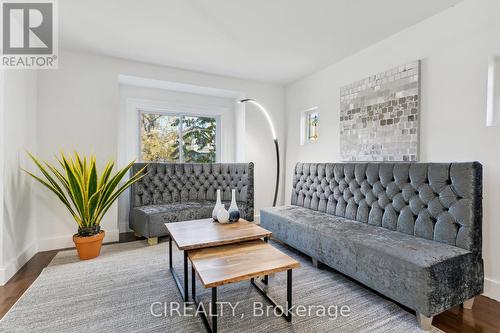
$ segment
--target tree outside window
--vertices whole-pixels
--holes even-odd
[[[212,163],[216,161],[216,150],[217,120],[213,117],[197,116],[175,115],[141,112],[141,160],[155,162],[185,162]]]

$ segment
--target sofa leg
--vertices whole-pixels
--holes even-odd
[[[464,309],[470,309],[468,310],[472,309],[475,297],[474,299],[474,297],[468,300],[464,301],[463,306]]]
[[[150,246],[158,244],[158,237],[151,237],[153,238],[148,238],[147,241]]]
[[[432,325],[432,321],[433,317],[427,317],[417,312],[416,315],[418,324],[421,329],[426,331],[430,331]]]
[[[312,263],[314,267],[321,269],[322,267],[322,263],[317,260],[318,259],[312,258]]]

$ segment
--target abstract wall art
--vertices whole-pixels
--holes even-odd
[[[420,61],[417,61],[396,67],[340,88],[340,149],[342,161],[418,161],[419,133],[420,83]]]

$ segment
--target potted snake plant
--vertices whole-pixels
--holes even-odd
[[[81,157],[76,151],[73,156],[62,153],[58,159],[59,168],[47,162],[38,159],[29,152],[29,156],[43,176],[38,176],[31,172],[23,170],[28,174],[54,193],[67,209],[78,225],[78,231],[73,237],[80,259],[85,260],[99,256],[102,243],[106,232],[100,228],[100,222],[110,207],[125,190],[144,176],[144,167],[124,183],[120,184],[121,180],[130,169],[135,161],[131,161],[128,165],[112,174],[115,163],[110,160],[99,175],[97,168],[95,156]]]

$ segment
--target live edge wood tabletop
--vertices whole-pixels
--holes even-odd
[[[267,237],[271,237],[272,233],[256,224],[242,219],[237,222],[226,224],[222,224],[215,222],[210,218],[206,219],[172,223],[166,223],[165,225],[170,235],[177,245],[179,249],[185,251],[194,249],[210,247],[242,242]]]
[[[201,249],[195,249],[188,251],[188,256],[199,277],[205,288],[210,288],[251,279],[260,276],[268,275],[297,268],[300,266],[299,262],[280,251],[264,241],[259,239],[240,243]]]

